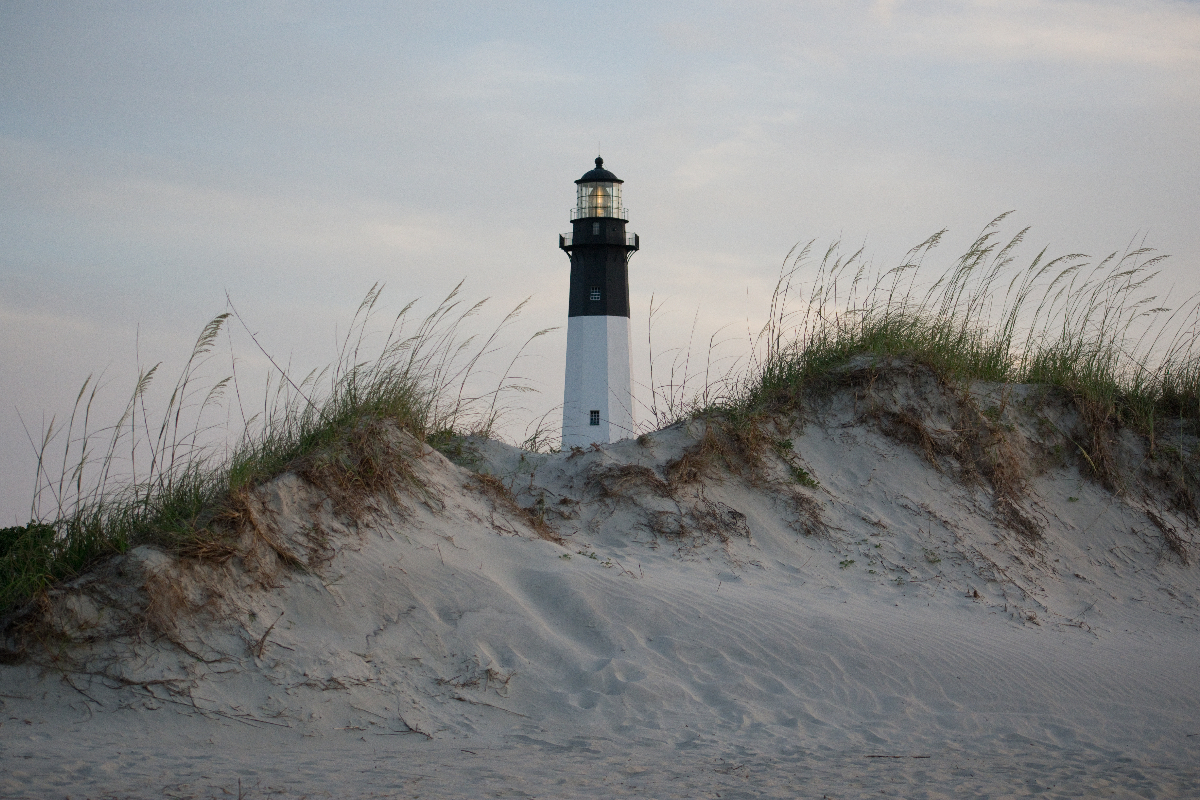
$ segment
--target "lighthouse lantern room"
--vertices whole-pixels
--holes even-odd
[[[596,157],[595,167],[577,180],[576,205],[571,214],[573,232],[559,236],[559,245],[570,257],[571,265],[562,438],[563,448],[616,441],[632,435],[634,426],[630,366],[630,346],[628,264],[631,254],[639,249],[638,235],[626,233],[626,212],[621,199],[622,181],[603,167],[603,158]]]

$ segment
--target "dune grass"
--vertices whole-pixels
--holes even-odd
[[[1163,256],[1139,246],[1094,261],[1078,253],[1049,258],[1044,248],[1022,268],[1015,259],[1029,229],[1002,238],[1003,215],[988,224],[963,255],[927,281],[943,230],[911,250],[897,267],[874,271],[860,250],[844,253],[836,242],[815,259],[812,241],[788,254],[772,297],[767,322],[748,343],[748,356],[719,365],[717,334],[711,337],[703,368],[692,368],[690,347],[678,350],[662,384],[654,384],[654,348],[646,417],[655,429],[689,417],[719,415],[737,425],[798,405],[805,394],[857,355],[903,359],[928,366],[949,382],[1023,382],[1058,387],[1078,402],[1092,428],[1127,425],[1152,436],[1164,419],[1195,430],[1200,420],[1200,355],[1197,351],[1197,297],[1179,298],[1170,310],[1152,292]],[[0,610],[11,608],[104,557],[146,542],[183,552],[213,536],[233,497],[320,452],[334,453],[352,432],[371,421],[388,421],[435,441],[466,433],[489,435],[506,407],[502,398],[527,387],[510,375],[532,337],[512,353],[493,388],[473,394],[468,388],[483,359],[498,356],[500,334],[521,310],[520,305],[482,342],[466,329],[483,304],[463,304],[457,287],[430,315],[413,322],[411,303],[396,316],[380,348],[369,348],[368,324],[376,313],[380,289],[374,286],[358,310],[332,367],[297,380],[278,365],[258,413],[246,415],[234,360],[230,376],[207,384],[201,378],[227,325],[241,321],[235,311],[217,316],[203,329],[158,421],[151,424],[146,395],[159,367],[142,371],[117,423],[97,429],[93,421],[97,382],[86,381],[65,426],[49,425],[35,445],[40,457],[30,525],[0,529]],[[227,401],[241,412],[241,430],[232,443],[213,447],[205,412]],[[553,448],[543,417],[527,448]]]
[[[286,471],[301,460],[322,452],[339,458],[348,434],[370,422],[391,422],[420,438],[449,432],[488,435],[507,409],[504,398],[527,387],[511,373],[529,342],[547,331],[538,331],[520,347],[511,349],[500,378],[487,392],[470,392],[481,363],[495,356],[501,336],[522,310],[522,302],[482,341],[465,330],[485,303],[466,304],[460,297],[461,283],[430,315],[413,322],[411,302],[395,316],[380,347],[370,347],[382,287],[373,286],[358,309],[332,366],[296,379],[250,337],[275,368],[260,409],[247,415],[235,359],[228,377],[206,382],[222,332],[240,320],[235,310],[217,316],[204,327],[160,415],[151,415],[147,397],[160,365],[142,370],[116,424],[96,427],[97,380],[88,377],[64,426],[52,421],[34,444],[38,452],[37,483],[29,525],[0,529],[0,611],[16,606],[58,581],[74,576],[101,558],[148,542],[176,551],[202,552],[205,541],[221,535],[219,522],[238,493]],[[208,423],[214,409],[228,401],[240,415],[240,432],[230,442],[223,427]]]
[[[1126,425],[1151,435],[1162,419],[1196,424],[1200,417],[1200,354],[1197,350],[1198,297],[1176,298],[1171,309],[1153,291],[1164,256],[1144,247],[1132,247],[1096,261],[1079,253],[1049,258],[1044,248],[1024,267],[1017,266],[1017,253],[1029,229],[1001,237],[1005,213],[988,224],[963,255],[930,281],[928,266],[946,231],[939,232],[908,252],[898,266],[874,272],[860,250],[845,254],[836,242],[814,259],[812,241],[789,252],[774,292],[767,322],[750,346],[748,355],[714,379],[712,343],[703,373],[671,370],[671,382],[653,388],[656,425],[713,413],[743,419],[799,402],[801,395],[857,355],[904,359],[928,366],[947,381],[1033,383],[1060,388],[1087,408],[1093,424]]]

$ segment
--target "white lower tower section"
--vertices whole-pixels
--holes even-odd
[[[613,442],[633,435],[634,425],[630,369],[631,357],[630,325],[628,316],[568,316],[566,371],[563,412],[562,445],[564,450],[574,446]]]

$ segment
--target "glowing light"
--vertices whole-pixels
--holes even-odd
[[[605,217],[612,216],[612,197],[611,192],[605,185],[595,185],[588,194],[588,207],[589,215],[594,216]]]

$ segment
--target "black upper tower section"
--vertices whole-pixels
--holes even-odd
[[[603,167],[603,159],[597,156],[594,168],[577,180],[577,203],[572,212],[573,232],[559,237],[559,245],[571,258],[571,272],[568,316],[629,316],[628,265],[629,257],[639,249],[639,236],[626,234],[626,212],[621,203],[621,180]]]

